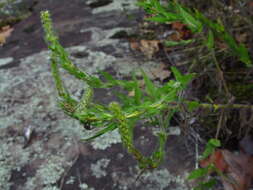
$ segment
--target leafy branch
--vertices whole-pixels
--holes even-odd
[[[180,111],[180,105],[185,104],[191,110],[200,107],[211,109],[238,108],[243,108],[248,106],[239,104],[229,105],[200,103],[195,101],[187,101],[178,95],[183,91],[194,76],[194,74],[190,74],[182,75],[174,66],[171,69],[176,79],[168,82],[161,86],[155,85],[147,76],[143,71],[142,74],[145,84],[145,88],[141,88],[134,74],[131,80],[127,81],[114,79],[109,73],[101,72],[106,80],[106,82],[81,70],[70,61],[68,54],[60,44],[52,26],[52,21],[48,11],[41,12],[41,18],[45,34],[45,38],[51,53],[51,70],[59,97],[59,105],[67,115],[78,120],[82,123],[101,130],[84,141],[91,140],[99,136],[118,128],[123,145],[132,156],[138,161],[140,168],[147,169],[157,168],[163,160],[165,152],[165,145],[168,134],[167,130],[170,124],[170,120],[176,112]],[[145,156],[134,146],[133,133],[136,121],[145,119],[158,124],[160,129],[156,136],[158,140],[158,146],[154,152],[148,157]],[[110,88],[114,86],[119,86],[129,92],[133,92],[133,96],[123,95],[123,101],[119,102],[112,102],[107,105],[98,104],[93,101],[94,88]],[[59,67],[61,67],[69,73],[88,85],[83,95],[79,101],[76,101],[67,90],[60,75]]]

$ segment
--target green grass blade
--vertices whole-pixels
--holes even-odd
[[[178,3],[175,2],[175,6],[177,9],[178,14],[182,17],[182,21],[191,29],[191,31],[195,33],[196,32],[201,32],[203,28],[202,23],[198,20],[190,13]]]
[[[156,97],[160,95],[157,93],[157,89],[155,85],[153,83],[148,77],[144,71],[142,69],[141,73],[142,71],[142,75],[144,79],[146,90],[147,94],[154,100],[158,99]]]
[[[168,40],[164,42],[165,46],[170,47],[182,45],[187,45],[194,42],[196,40],[192,39],[189,39],[191,40],[187,40],[175,41],[170,41]]]
[[[209,30],[208,34],[208,38],[206,44],[206,45],[208,48],[210,50],[214,48],[214,35],[212,31],[213,30]]]

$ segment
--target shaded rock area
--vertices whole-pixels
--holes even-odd
[[[91,134],[77,122],[67,117],[57,106],[57,97],[50,71],[49,60],[49,53],[43,40],[43,34],[39,17],[39,12],[46,9],[50,11],[61,42],[68,50],[74,63],[82,69],[91,74],[97,75],[99,71],[107,71],[113,74],[118,78],[125,78],[134,70],[141,68],[150,75],[152,69],[158,68],[161,62],[153,60],[140,59],[133,55],[129,48],[129,43],[126,39],[111,38],[119,32],[132,32],[142,13],[135,5],[135,1],[118,0],[110,1],[60,0],[62,1],[42,0],[34,4],[30,16],[13,26],[15,30],[0,49],[0,176],[0,189],[7,190],[88,190],[133,189],[144,190],[159,189],[182,190],[189,189],[186,180],[187,173],[192,167],[193,160],[189,159],[193,153],[188,151],[181,136],[170,136],[167,145],[166,161],[157,169],[145,172],[137,182],[136,179],[140,172],[135,161],[122,147],[120,137],[116,130],[111,133],[98,138],[89,143],[84,143],[79,140]],[[145,154],[149,154],[156,145],[152,131],[140,125],[136,127],[135,134],[136,144]],[[63,77],[68,87],[76,99],[80,98],[84,84],[74,78],[63,71]],[[97,90],[94,98],[108,104],[113,98],[111,90]],[[23,132],[32,129],[33,133],[28,145],[25,140]],[[128,20],[128,14],[133,15],[135,19]]]

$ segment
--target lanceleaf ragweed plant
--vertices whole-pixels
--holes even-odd
[[[123,145],[127,150],[138,162],[140,169],[152,169],[157,167],[163,161],[165,152],[165,145],[168,135],[168,129],[171,119],[175,113],[179,111],[181,105],[184,101],[180,94],[186,87],[192,78],[193,74],[182,75],[175,67],[171,68],[176,80],[171,80],[162,86],[155,85],[147,76],[143,71],[142,74],[146,87],[142,89],[134,73],[132,79],[128,81],[115,79],[107,73],[101,72],[106,81],[90,75],[76,67],[70,60],[68,54],[60,44],[52,26],[52,22],[48,11],[41,12],[41,18],[45,34],[45,39],[51,52],[51,70],[59,97],[59,105],[67,115],[78,120],[85,125],[89,125],[100,130],[93,136],[85,140],[91,140],[99,136],[118,128]],[[134,146],[133,131],[137,121],[141,120],[149,121],[159,127],[159,132],[157,132],[158,146],[150,156],[145,156]],[[128,92],[132,92],[133,96],[129,96],[121,94],[121,102],[112,102],[107,105],[100,104],[93,101],[94,88],[109,88],[118,86]],[[67,72],[88,85],[79,102],[75,100],[64,86],[61,76],[59,72],[59,67],[63,68]],[[196,105],[193,101],[186,104],[190,107]]]

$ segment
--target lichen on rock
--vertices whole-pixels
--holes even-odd
[[[106,171],[106,167],[107,167],[110,161],[109,159],[104,158],[100,160],[98,160],[96,164],[91,164],[91,167],[92,175],[96,177],[97,178],[105,177],[107,175]]]

